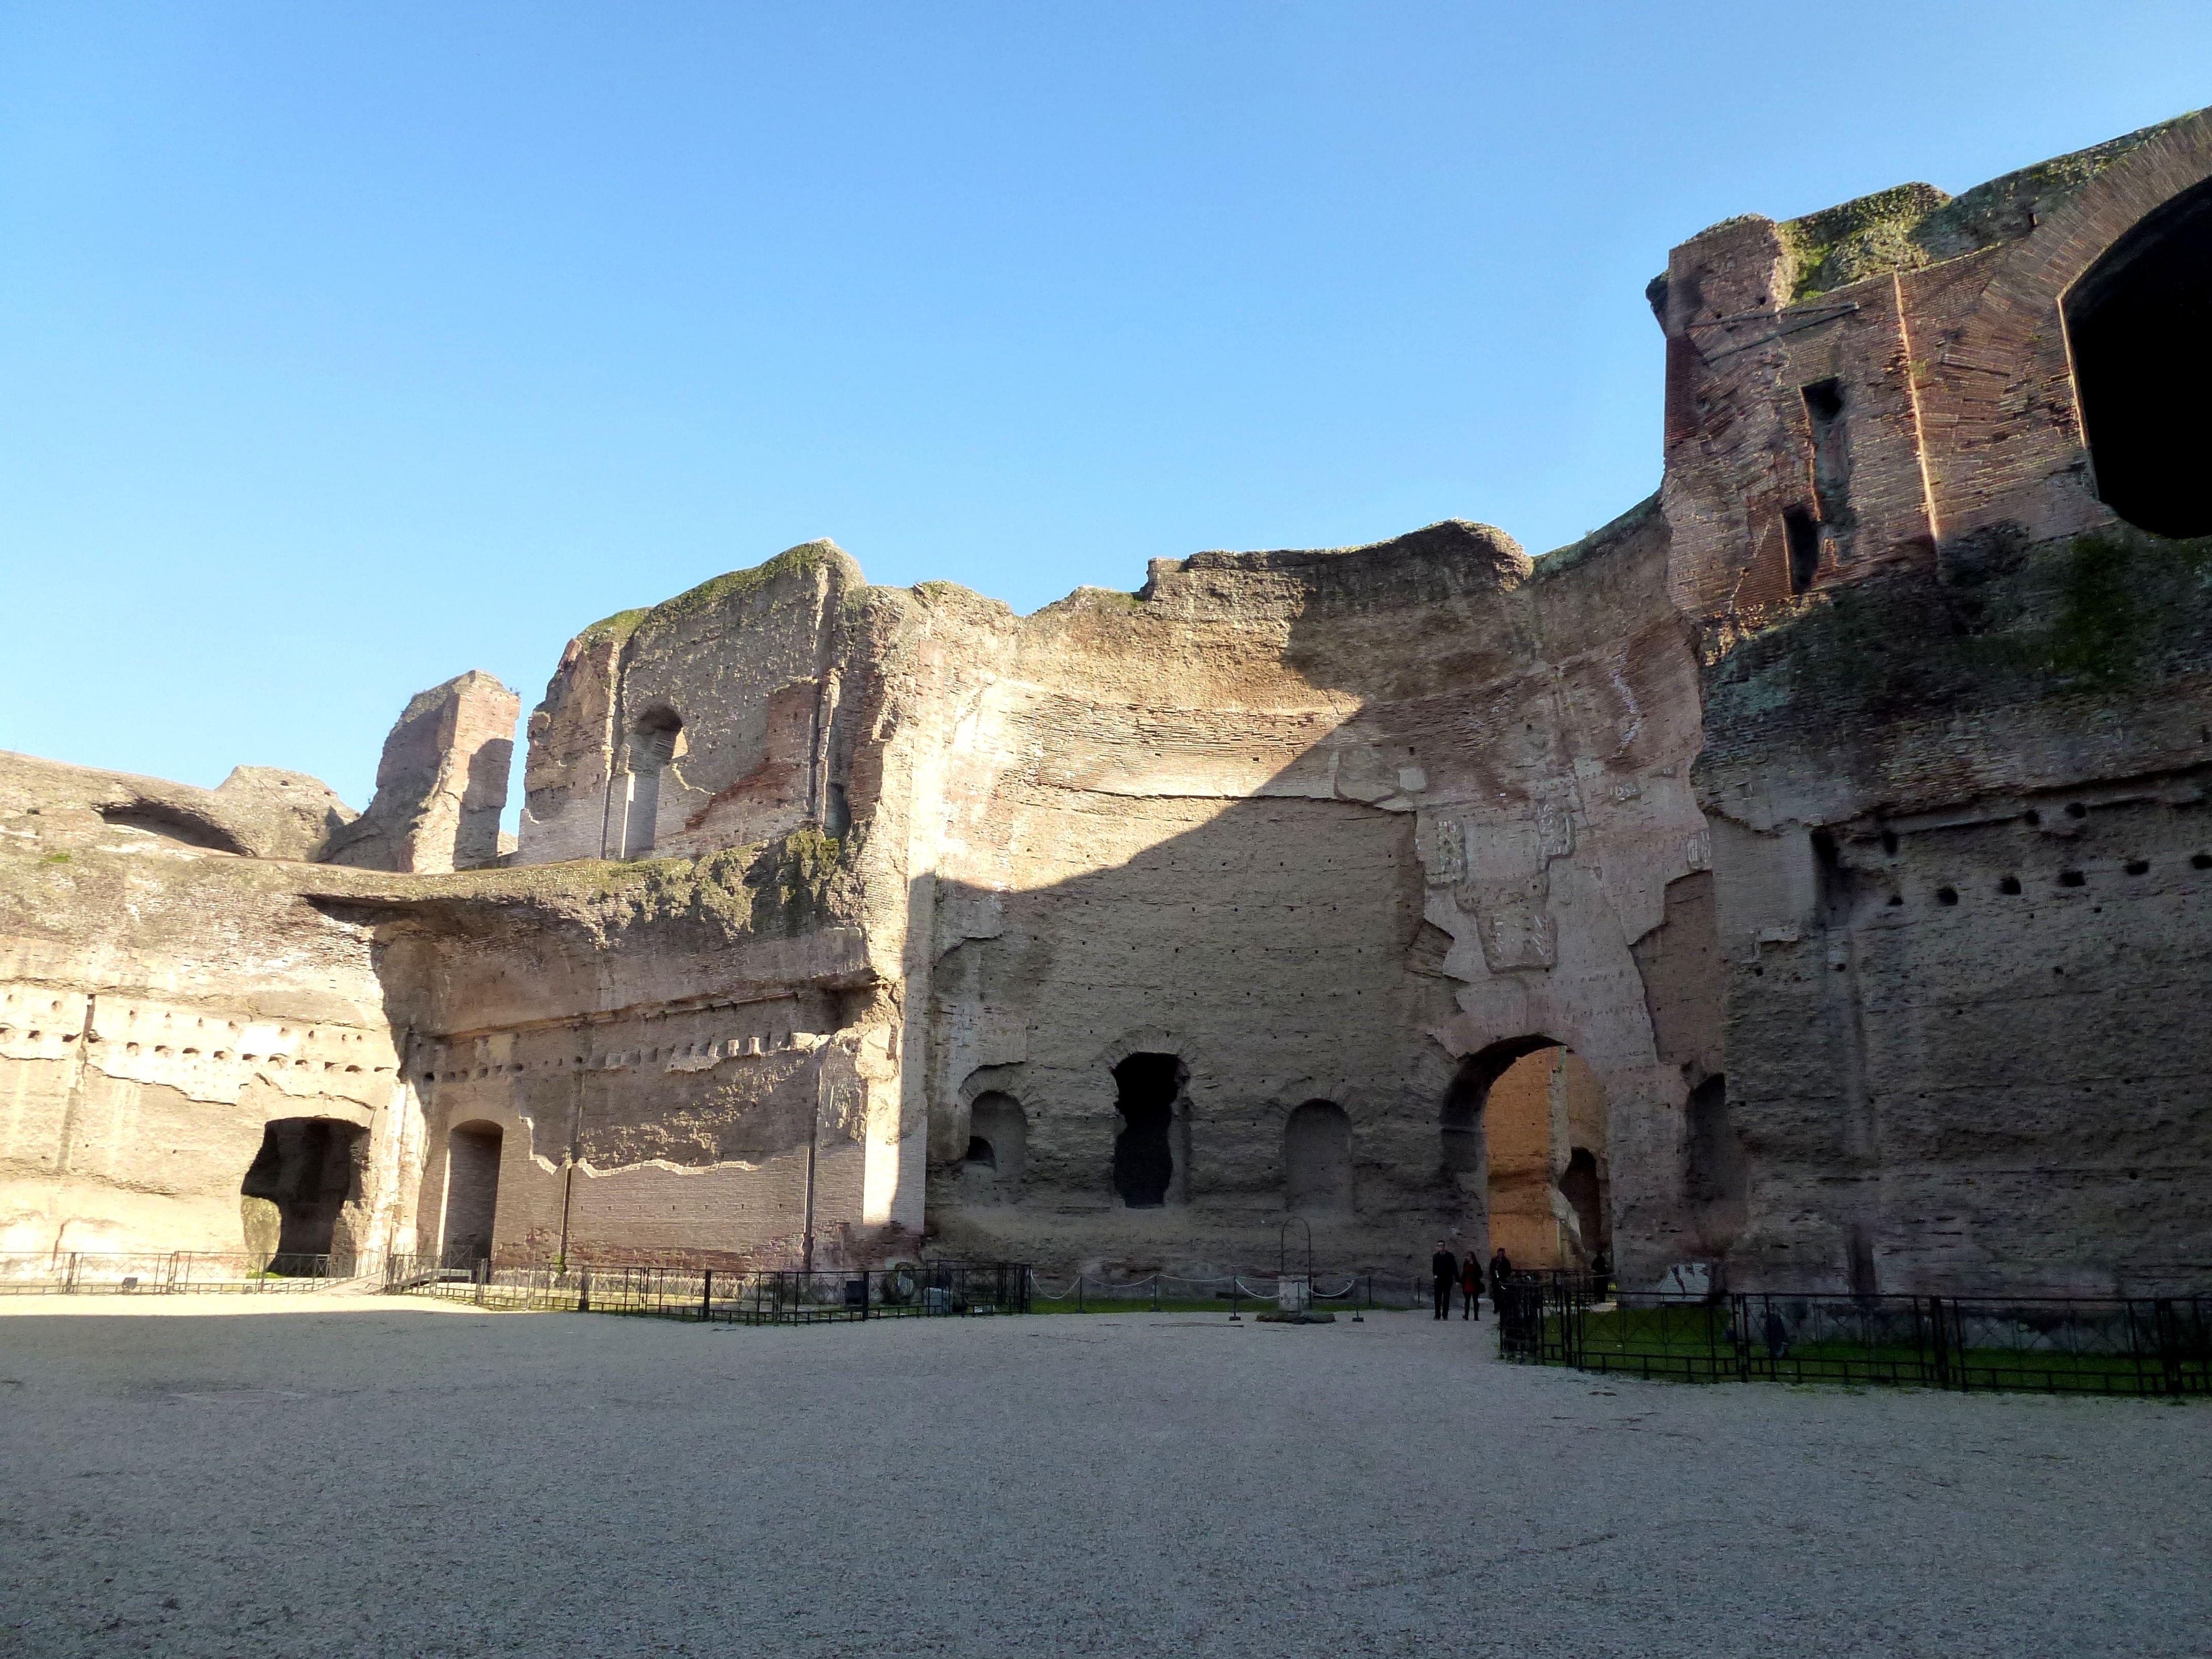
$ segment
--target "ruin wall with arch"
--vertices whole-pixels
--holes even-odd
[[[1085,589],[1029,617],[947,583],[883,588],[820,542],[580,632],[531,717],[520,846],[489,840],[503,687],[468,675],[410,704],[362,818],[280,774],[201,791],[16,759],[0,775],[0,966],[37,1020],[0,1021],[0,1218],[15,1248],[221,1248],[269,1231],[258,1188],[308,1189],[354,1249],[550,1258],[841,1264],[933,1252],[1132,1273],[1259,1266],[1294,1214],[1331,1267],[1417,1271],[1436,1238],[1583,1261],[1602,1244],[1631,1284],[1688,1270],[1743,1286],[2098,1289],[2199,1283],[2212,1267],[2204,786],[2212,758],[2206,499],[2143,452],[2203,414],[2148,355],[2212,361],[2212,340],[2115,321],[2169,303],[2207,227],[2208,123],[2194,116],[1950,197],[1912,185],[1799,221],[1731,220],[1677,248],[1650,293],[1667,349],[1666,471],[1660,494],[1577,544],[1532,561],[1503,531],[1455,520],[1369,546],[1157,560],[1135,594]],[[215,1021],[222,1047],[144,1041],[145,1022]]]

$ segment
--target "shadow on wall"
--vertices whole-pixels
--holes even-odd
[[[1375,1264],[1419,1261],[1436,1235],[1480,1224],[1486,1206],[1481,1102],[1515,1060],[1559,1043],[1548,1032],[1487,1048],[1459,1075],[1444,1041],[1511,997],[1568,1002],[1576,1040],[1594,1024],[1616,1054],[1650,1048],[1650,1013],[1588,854],[1577,860],[1560,779],[1678,774],[1695,741],[1695,665],[1666,592],[1664,526],[1644,512],[1537,583],[1509,574],[1493,532],[1457,525],[1351,554],[1212,555],[1154,578],[1170,591],[1101,621],[1171,655],[1183,626],[1244,632],[1267,621],[1202,614],[1236,568],[1273,605],[1297,598],[1279,658],[1281,707],[1252,696],[1236,711],[1081,709],[1072,696],[1031,736],[1036,754],[970,812],[969,866],[1018,871],[1029,885],[982,888],[943,872],[927,887],[933,933],[931,1224],[953,1249],[1001,1249],[1045,1261],[1220,1261],[1268,1236],[1286,1212],[1330,1218],[1331,1249]],[[1551,1258],[1610,1243],[1603,1097],[1540,1176]],[[1026,1166],[1015,1203],[964,1225],[1000,1148],[959,1103],[977,1088],[1011,1099],[1026,1116]],[[1692,828],[1641,806],[1653,847],[1623,858],[1686,875]],[[1463,1012],[1454,963],[1493,953],[1474,933],[1478,908],[1500,935],[1481,1015]],[[1419,826],[1480,816],[1484,841],[1467,829],[1465,867],[1424,866]],[[1466,920],[1456,935],[1426,920],[1439,902]],[[1572,954],[1609,949],[1620,960],[1593,975]],[[1568,909],[1543,880],[1575,884]]]

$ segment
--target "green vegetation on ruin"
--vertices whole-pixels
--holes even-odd
[[[2212,634],[2212,538],[2172,541],[2119,527],[2034,546],[1996,532],[1945,549],[1942,580],[1922,574],[1883,575],[1822,592],[1711,653],[1708,665],[1708,729],[1717,744],[1725,732],[1754,739],[1767,728],[1806,719],[1813,711],[1838,731],[1914,718],[1941,708],[1962,710],[2076,695],[2124,693],[2204,665]]]
[[[818,540],[791,548],[760,564],[713,578],[655,605],[621,611],[587,627],[578,637],[588,642],[625,642],[647,621],[665,621],[696,613],[729,599],[757,590],[786,576],[808,574],[831,562],[836,550],[830,541]]]
[[[804,828],[772,841],[697,855],[621,861],[587,860],[427,876],[392,875],[321,868],[309,890],[315,896],[377,910],[434,915],[441,911],[538,910],[580,925],[602,938],[637,927],[696,927],[723,943],[746,938],[795,938],[844,920],[844,887],[849,875],[845,844],[814,828]]]
[[[2128,154],[2192,116],[2185,115],[2087,149],[2039,162],[1979,185],[1954,198],[1926,183],[1904,184],[1778,224],[1778,232],[1791,254],[1795,276],[1790,301],[1797,304],[1872,276],[1912,270],[2025,234],[2042,217]]]
[[[1661,495],[1656,490],[1610,520],[1572,542],[1534,557],[1531,576],[1540,578],[1559,574],[1573,568],[1589,556],[1624,543],[1661,513]]]
[[[619,611],[589,626],[578,635],[586,644],[610,641],[618,644],[627,641],[650,612],[649,608],[641,607]]]

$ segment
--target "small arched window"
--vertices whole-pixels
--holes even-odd
[[[683,726],[679,716],[663,704],[648,708],[634,724],[628,748],[621,857],[641,858],[652,851],[656,841],[661,774],[673,758]]]

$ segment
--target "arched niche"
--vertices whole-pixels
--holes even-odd
[[[643,857],[653,850],[656,837],[661,774],[674,757],[684,726],[679,715],[664,703],[648,707],[633,723],[628,743],[627,780],[620,855],[626,859]]]
[[[963,1185],[976,1197],[1010,1200],[1018,1195],[1025,1167],[1028,1124],[1025,1111],[1015,1097],[1000,1091],[989,1091],[978,1095],[969,1107],[969,1139],[962,1167]]]
[[[1342,1107],[1327,1099],[1312,1099],[1302,1103],[1286,1116],[1284,1132],[1284,1164],[1286,1207],[1294,1213],[1324,1213],[1351,1209],[1354,1193],[1351,1121]]]
[[[471,1267],[489,1258],[493,1248],[504,1132],[498,1124],[481,1120],[456,1124],[449,1133],[447,1167],[440,1259],[446,1267]]]

